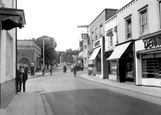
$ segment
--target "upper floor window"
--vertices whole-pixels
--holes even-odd
[[[113,36],[109,36],[109,47],[113,47]]]
[[[113,29],[112,29],[108,30],[108,31],[106,35],[108,38],[108,46],[109,48],[113,47]]]
[[[128,39],[132,38],[132,26],[131,17],[130,17],[126,19],[126,38]]]
[[[95,40],[99,39],[98,38],[98,28],[96,28],[95,31]]]
[[[103,27],[101,23],[99,33],[100,37],[102,37],[103,33]]]
[[[159,1],[159,11],[160,23],[160,29],[161,27],[161,1]]]
[[[140,29],[141,31],[140,30],[141,35],[146,34],[148,31],[148,10],[146,6],[145,8],[139,11],[140,15]]]

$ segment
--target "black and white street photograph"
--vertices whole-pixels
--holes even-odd
[[[0,0],[0,115],[161,115],[161,0],[98,0]]]

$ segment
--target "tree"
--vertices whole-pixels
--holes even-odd
[[[78,56],[79,51],[77,50],[73,50],[70,48],[71,49],[67,49],[66,52],[62,52],[61,57],[61,61],[64,62],[69,63],[67,62],[71,63],[75,62],[74,59],[75,56]]]
[[[55,50],[55,49],[57,46],[57,44],[54,38],[53,37],[45,36],[45,35],[40,37],[36,39],[35,38],[35,42],[40,46],[42,50],[41,51],[41,58],[43,58],[43,39],[44,41],[44,45],[45,59],[45,65],[49,65],[50,63],[52,65],[57,62],[57,54]]]

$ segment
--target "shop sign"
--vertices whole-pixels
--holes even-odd
[[[144,48],[147,49],[156,48],[157,47],[161,47],[161,36],[158,36],[156,37],[143,40],[144,44]]]
[[[100,40],[98,40],[94,42],[94,48],[95,48],[101,45]]]
[[[88,39],[88,34],[86,33],[82,33],[81,35],[82,39]]]

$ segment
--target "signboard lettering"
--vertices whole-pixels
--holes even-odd
[[[161,47],[161,36],[157,36],[157,37],[152,38],[144,40],[143,39],[144,44],[144,48],[147,49],[156,48],[157,47]]]

